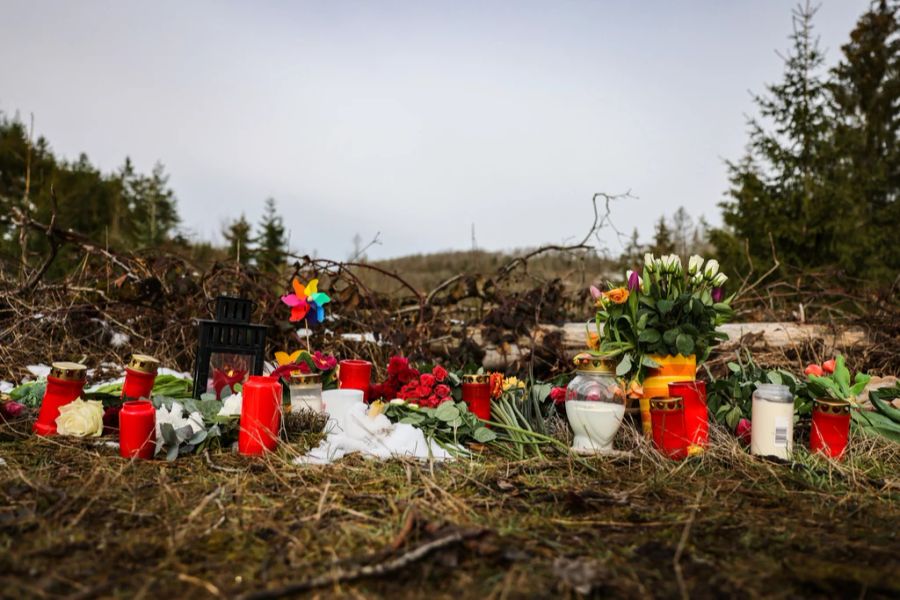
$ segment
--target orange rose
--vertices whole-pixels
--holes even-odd
[[[604,297],[610,301],[616,304],[622,304],[627,301],[629,296],[629,292],[625,287],[620,287],[604,292]]]
[[[632,380],[629,387],[628,393],[628,397],[632,399],[640,399],[643,395],[643,388],[636,380]]]

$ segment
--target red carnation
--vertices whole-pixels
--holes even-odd
[[[446,369],[439,365],[437,365],[432,369],[432,374],[438,382],[444,382],[449,374]]]

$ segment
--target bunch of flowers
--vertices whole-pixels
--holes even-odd
[[[730,304],[734,296],[726,298],[723,287],[728,278],[720,272],[718,261],[711,259],[707,261],[696,255],[690,258],[687,269],[683,268],[681,260],[677,255],[668,255],[657,258],[648,253],[644,259],[643,273],[628,270],[625,285],[604,291],[591,287],[597,310],[595,318],[598,339],[594,353],[617,361],[616,374],[631,381],[630,387],[636,390],[645,368],[658,366],[651,355],[696,355],[698,362],[705,361],[712,348],[726,335],[716,331],[716,327],[726,322],[733,314]]]
[[[390,358],[387,369],[387,378],[384,382],[371,385],[369,397],[374,400],[381,399],[389,401],[394,399],[400,397],[400,390],[412,382],[417,381],[420,376],[420,372],[410,365],[408,359],[400,356],[394,356]]]
[[[338,362],[335,356],[325,354],[320,351],[310,352],[306,350],[298,350],[290,354],[280,351],[274,354],[278,366],[271,375],[279,378],[288,377],[296,371],[303,374],[318,373],[321,377],[323,389],[334,389],[337,385],[336,369]]]
[[[846,366],[843,356],[838,354],[835,358],[827,361],[821,365],[813,364],[808,365],[804,372],[809,380],[807,388],[812,397],[816,399],[830,398],[855,404],[857,396],[862,393],[871,378],[869,375],[857,372],[851,379],[851,372]]]
[[[399,390],[399,397],[407,402],[428,408],[434,408],[452,399],[447,370],[439,365],[434,367],[431,373],[420,374],[417,379],[409,381]]]

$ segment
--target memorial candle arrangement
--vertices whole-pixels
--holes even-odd
[[[491,410],[491,392],[488,374],[469,374],[462,377],[462,399],[468,407],[469,411],[482,420],[490,420]]]

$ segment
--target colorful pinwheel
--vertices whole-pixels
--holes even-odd
[[[295,277],[292,281],[293,293],[281,297],[282,301],[291,308],[290,322],[306,321],[308,326],[312,326],[324,321],[325,316],[324,305],[330,301],[330,297],[326,294],[317,290],[318,279],[313,279],[305,286]]]

